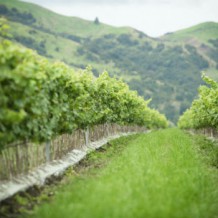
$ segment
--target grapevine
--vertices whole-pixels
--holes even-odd
[[[149,102],[138,96],[136,92],[129,89],[128,85],[121,81],[110,77],[107,72],[102,73],[98,78],[94,77],[90,68],[76,72],[65,64],[60,62],[52,63],[46,59],[38,55],[33,51],[14,44],[11,41],[3,40],[0,45],[0,113],[0,145],[3,146],[16,141],[27,141],[41,142],[49,140],[54,137],[64,133],[71,132],[78,128],[82,129],[102,123],[116,123],[122,125],[136,125],[145,126],[149,128],[158,128],[167,126],[167,121],[164,115],[148,107]]]
[[[190,109],[187,110],[180,118],[178,124],[179,127],[187,129],[197,129],[210,128],[218,130],[218,83],[213,80],[207,76],[203,75],[202,78],[205,82],[207,85],[200,86],[198,99],[194,100]]]

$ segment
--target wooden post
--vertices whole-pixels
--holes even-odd
[[[84,132],[85,134],[85,144],[88,148],[89,144],[89,128],[88,126]]]
[[[107,137],[110,136],[109,125],[110,124],[106,123],[106,135]]]
[[[45,151],[46,161],[47,163],[50,162],[50,143],[51,145],[50,141],[47,141],[46,143],[46,147]]]

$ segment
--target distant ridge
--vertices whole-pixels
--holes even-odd
[[[174,32],[166,34],[165,35],[160,38],[162,38],[166,40],[173,40],[178,41],[182,40],[184,41],[188,39],[189,38],[194,38],[198,40],[203,43],[208,43],[208,40],[213,39],[217,39],[218,35],[218,23],[216,22],[204,22],[191,27],[187,28]]]

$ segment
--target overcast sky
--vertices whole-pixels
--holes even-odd
[[[150,36],[156,37],[166,33],[189,27],[202,22],[213,21],[218,22],[218,0],[51,0],[53,1],[45,0],[24,0],[26,1],[35,3],[61,14],[71,16],[75,16],[90,20],[94,20],[96,16],[99,18],[100,22],[116,26],[129,26],[142,31]]]

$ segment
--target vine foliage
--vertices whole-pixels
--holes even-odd
[[[200,86],[199,89],[199,94],[198,99],[194,100],[190,109],[187,110],[180,118],[178,124],[179,127],[187,129],[195,129],[210,128],[218,130],[218,83],[210,78],[202,74],[202,78],[207,85]]]
[[[79,128],[84,129],[98,124],[107,123],[116,123],[122,125],[136,125],[145,126],[149,128],[158,128],[167,126],[167,121],[164,115],[148,107],[149,102],[138,96],[136,92],[130,90],[128,86],[123,82],[114,78],[109,77],[108,72],[103,72],[98,78],[94,77],[89,66],[84,70],[77,72],[61,62],[51,63],[46,59],[41,57],[33,51],[14,44],[7,40],[2,40],[0,46],[0,146],[2,147],[13,142],[26,140],[37,142],[42,142],[64,133],[71,132]]]

